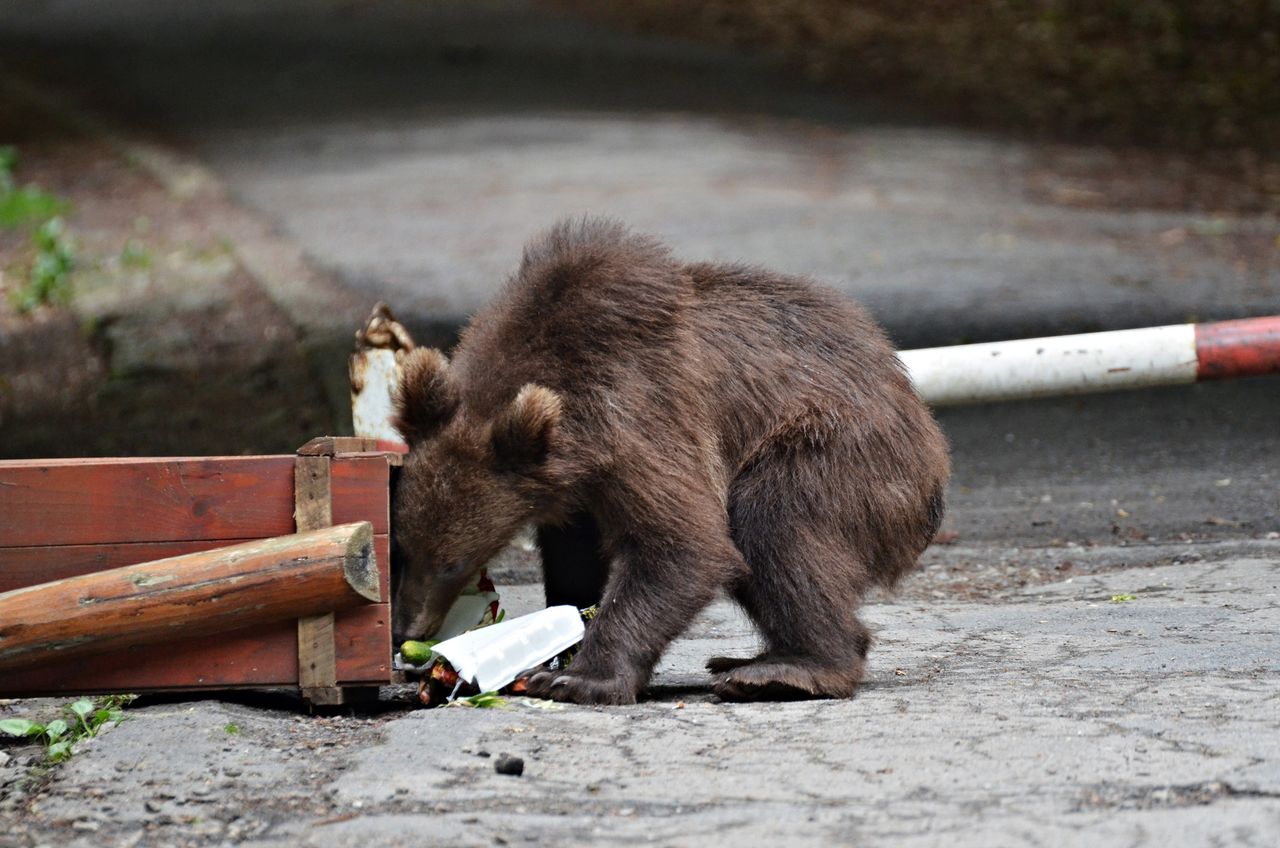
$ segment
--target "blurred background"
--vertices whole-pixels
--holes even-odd
[[[421,341],[448,346],[466,317],[503,283],[529,237],[562,215],[609,214],[664,238],[687,258],[748,261],[811,276],[864,302],[904,348],[1280,313],[1280,6],[1270,0],[909,3],[893,0],[439,2],[435,0],[215,0],[8,0],[0,17],[0,457],[288,452],[315,434],[349,431],[346,364],[353,333],[376,300],[386,300]],[[1231,383],[942,411],[957,458],[949,531],[962,539],[1048,546],[1252,538],[1279,529],[1280,395],[1275,377]]]

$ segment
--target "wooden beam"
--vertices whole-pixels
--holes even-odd
[[[229,631],[246,626],[318,614],[381,601],[381,590],[371,524],[360,522],[327,529],[262,540],[45,583],[0,594],[0,670],[36,665],[52,660]]]
[[[72,657],[27,668],[0,672],[0,698],[29,697],[58,697],[83,693],[166,691],[191,691],[253,687],[298,687],[297,619],[287,619],[217,635],[216,639],[197,637],[136,646],[93,656],[91,663]],[[389,605],[385,602],[389,537],[374,535],[374,545],[383,587],[384,602],[367,604],[338,612],[335,616],[335,653],[338,688],[346,693],[363,686],[377,687],[392,682]]]

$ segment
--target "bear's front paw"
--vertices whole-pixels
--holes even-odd
[[[638,698],[635,688],[619,675],[596,675],[574,665],[567,669],[551,671],[539,671],[527,679],[527,694],[534,697],[581,704],[607,704],[611,705],[634,704]]]

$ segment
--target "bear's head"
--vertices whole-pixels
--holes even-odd
[[[404,639],[421,639],[437,631],[450,606],[464,588],[475,582],[479,571],[553,498],[555,488],[550,469],[557,442],[562,402],[555,392],[532,383],[524,385],[496,414],[481,416],[467,406],[444,353],[422,347],[411,352],[402,363],[396,426],[411,447],[402,469],[394,503],[394,523],[400,554],[396,578],[393,632],[397,644]]]

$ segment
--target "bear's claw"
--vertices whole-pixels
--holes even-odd
[[[750,658],[740,658],[719,656],[707,659],[705,666],[707,670],[714,674],[718,674],[732,670],[751,663],[757,661],[760,657]]]

